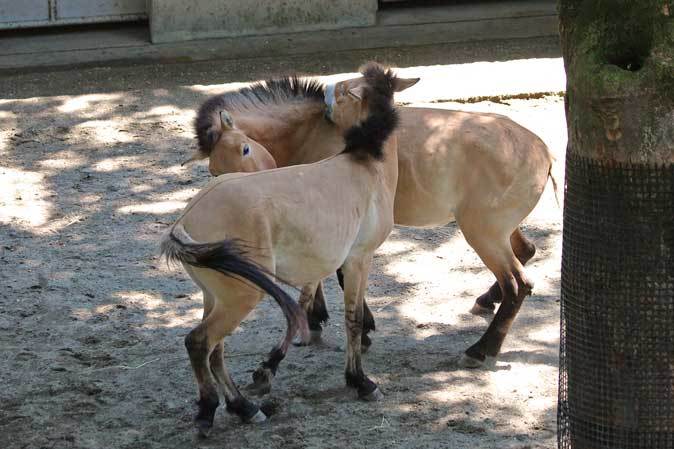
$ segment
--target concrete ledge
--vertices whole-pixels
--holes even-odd
[[[223,37],[322,30],[374,25],[377,8],[377,0],[253,0],[239,1],[201,0],[197,2],[180,0],[151,0],[150,23],[152,42],[159,43]]]
[[[494,4],[483,4],[480,9],[482,16],[468,15],[463,5],[443,7],[443,21],[435,23],[405,23],[408,14],[399,15],[395,10],[382,15],[384,24],[368,27],[296,33],[201,40],[173,43],[155,44],[140,41],[138,36],[117,46],[102,33],[97,40],[83,32],[78,39],[68,38],[69,46],[58,50],[54,35],[50,36],[48,50],[39,35],[25,37],[26,42],[34,41],[32,45],[22,46],[20,38],[0,38],[0,72],[42,70],[57,67],[123,64],[139,64],[241,59],[284,56],[366,49],[393,48],[473,41],[509,39],[553,36],[558,34],[558,20],[554,10],[554,3],[549,0],[507,2],[514,6],[508,10],[499,5],[499,15],[489,8]],[[451,17],[460,17],[459,21],[449,21]],[[470,11],[475,12],[475,7],[469,6]],[[531,14],[525,14],[529,7]],[[398,21],[393,18],[397,13]]]

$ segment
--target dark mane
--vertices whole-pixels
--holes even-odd
[[[315,102],[324,103],[324,85],[315,80],[300,78],[296,76],[287,77],[259,82],[247,87],[208,98],[199,108],[194,124],[197,138],[199,151],[208,156],[217,140],[217,123],[214,123],[220,111],[225,110],[231,111],[254,110],[263,114],[267,111],[269,105],[275,105],[302,102]]]
[[[390,69],[386,70],[376,64],[368,64],[361,72],[366,80],[368,87],[364,93],[363,101],[368,104],[368,116],[362,123],[347,130],[344,136],[346,146],[342,153],[348,153],[358,160],[364,161],[373,158],[377,160],[383,160],[383,146],[385,142],[395,129],[399,121],[398,113],[393,104],[394,87],[396,76]]]

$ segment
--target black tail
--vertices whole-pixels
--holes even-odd
[[[246,257],[246,252],[243,246],[235,240],[226,240],[210,243],[187,243],[180,240],[174,233],[174,228],[162,239],[161,248],[161,254],[166,257],[168,261],[180,261],[196,267],[210,268],[228,276],[234,276],[242,278],[263,290],[274,298],[280,307],[287,321],[287,336],[290,341],[299,331],[303,337],[308,336],[308,327],[306,315],[302,308],[270,278],[267,272]]]

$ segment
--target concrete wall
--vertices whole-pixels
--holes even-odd
[[[150,25],[152,42],[156,43],[220,37],[226,37],[334,29],[374,25],[377,6],[377,0],[197,0],[193,1],[179,0],[150,0]]]

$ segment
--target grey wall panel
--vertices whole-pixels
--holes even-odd
[[[49,7],[48,0],[0,0],[0,23],[30,22],[35,21],[49,20]]]
[[[56,0],[56,16],[57,20],[83,17],[113,16],[146,14],[146,0]]]

